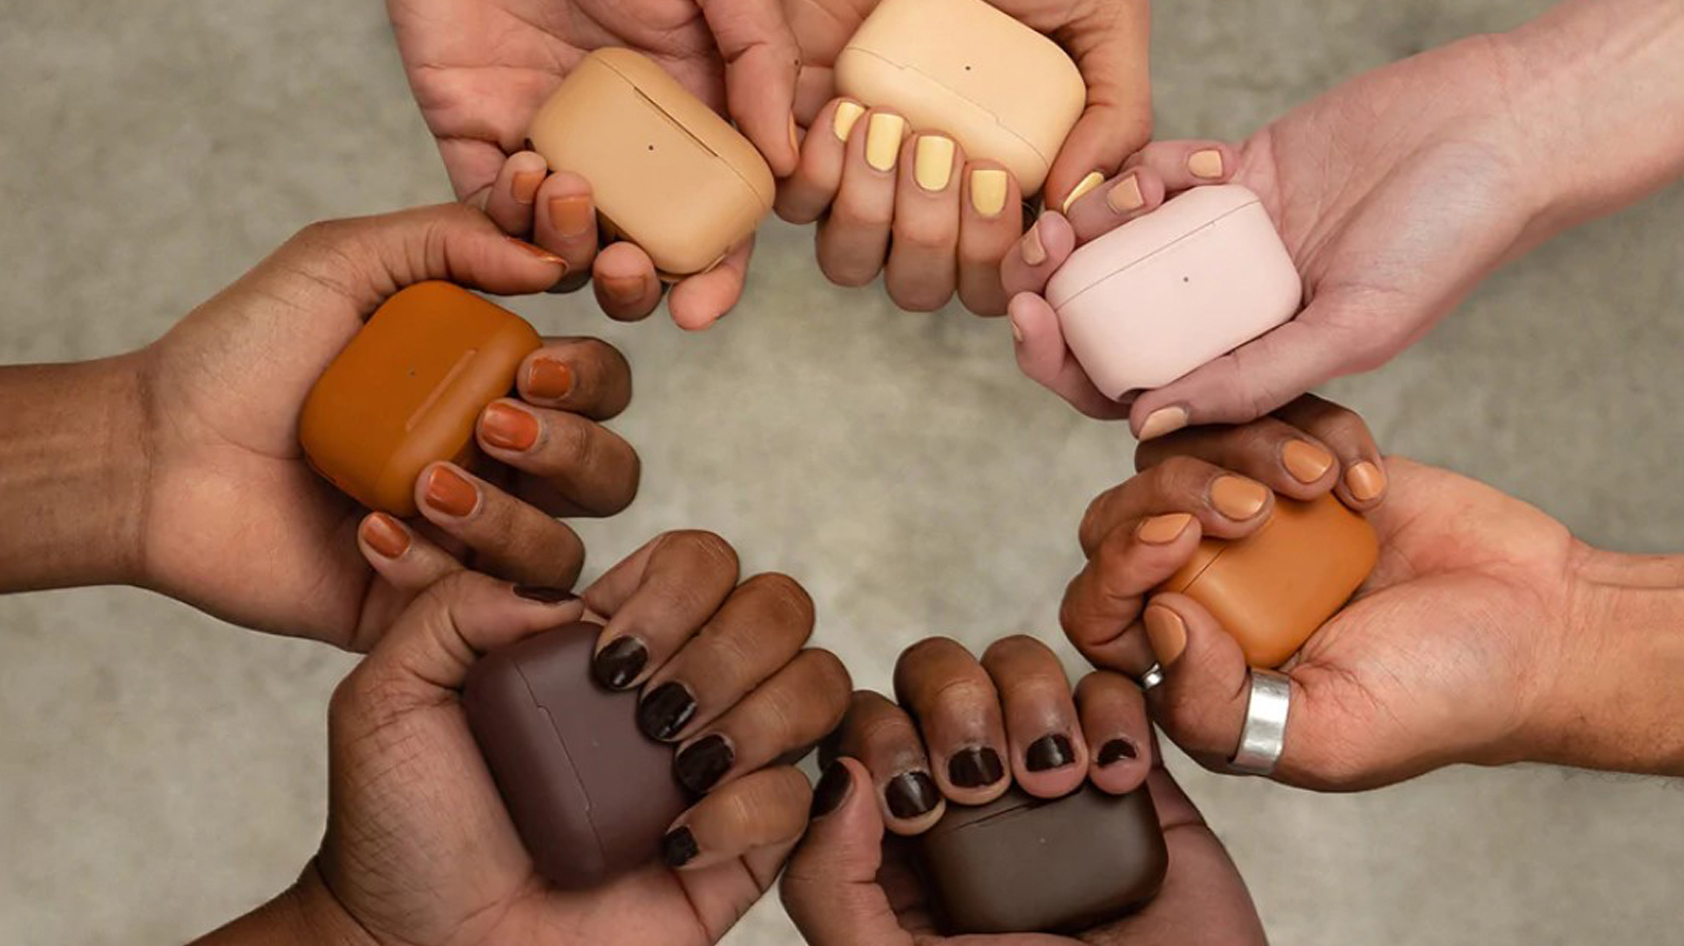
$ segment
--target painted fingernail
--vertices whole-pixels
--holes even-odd
[[[567,264],[564,259],[542,248],[515,237],[504,237],[508,242],[519,248],[538,259],[548,263],[560,266],[565,276],[567,269]]]
[[[1008,316],[1008,320],[1012,336],[1015,344],[1022,344],[1025,339],[1025,335],[1021,327],[1013,316]]]
[[[1004,768],[998,753],[990,747],[970,747],[962,750],[951,757],[948,764],[950,781],[957,786],[965,788],[981,787],[993,784],[1004,777]]]
[[[1232,520],[1245,521],[1254,517],[1263,509],[1269,497],[1269,489],[1254,480],[1232,475],[1225,475],[1216,479],[1211,485],[1210,498],[1212,505],[1219,513]]]
[[[1195,152],[1188,158],[1187,167],[1189,171],[1193,176],[1203,179],[1213,179],[1220,178],[1224,171],[1224,164],[1221,152],[1215,149],[1208,149]]]
[[[866,144],[866,158],[869,165],[879,171],[891,171],[896,165],[906,122],[901,116],[890,113],[878,112],[872,115],[868,124]]]
[[[479,503],[479,492],[475,486],[449,467],[441,466],[434,468],[429,476],[424,495],[428,505],[440,512],[453,517],[464,517],[472,513]]]
[[[689,828],[680,826],[666,834],[661,841],[661,857],[666,866],[673,869],[682,867],[697,857],[700,853],[698,844]]]
[[[1073,746],[1069,738],[1063,734],[1050,734],[1037,740],[1028,747],[1025,753],[1025,765],[1030,772],[1041,772],[1064,767],[1072,764],[1075,760]]]
[[[1190,422],[1187,410],[1182,407],[1176,406],[1158,409],[1150,414],[1143,423],[1138,435],[1138,440],[1145,441],[1160,437],[1184,428]]]
[[[944,190],[950,181],[955,146],[953,140],[940,136],[928,135],[920,137],[915,147],[914,177],[919,186],[926,191],[937,192]]]
[[[1145,610],[1144,619],[1151,648],[1161,667],[1170,668],[1185,650],[1187,633],[1184,622],[1174,611],[1162,606],[1151,606]]]
[[[970,195],[973,208],[979,215],[989,218],[995,217],[1003,211],[1007,199],[1009,179],[1006,171],[993,168],[985,168],[972,171],[970,178]]]
[[[1317,482],[1333,464],[1333,457],[1325,450],[1313,444],[1300,440],[1293,440],[1286,443],[1282,450],[1282,463],[1295,479],[1307,484]]]
[[[1165,545],[1173,542],[1183,534],[1193,518],[1189,513],[1174,513],[1151,517],[1143,520],[1137,528],[1136,537],[1141,541],[1150,545]]]
[[[364,520],[361,526],[361,532],[364,542],[379,555],[387,559],[395,559],[403,555],[410,547],[410,538],[407,530],[385,513],[375,513]]]
[[[1108,207],[1113,211],[1120,214],[1127,214],[1138,210],[1145,205],[1145,199],[1139,183],[1138,174],[1130,174],[1114,185],[1107,194],[1106,201]]]
[[[640,276],[601,277],[598,282],[609,301],[617,305],[626,306],[636,303],[642,299],[645,289],[645,278]]]
[[[551,225],[558,235],[571,238],[584,235],[595,221],[590,198],[584,195],[570,195],[552,198],[549,202]]]
[[[1386,487],[1386,477],[1384,471],[1374,463],[1367,461],[1361,461],[1350,468],[1345,475],[1346,484],[1353,497],[1362,502],[1372,501],[1382,495]]]
[[[513,175],[511,186],[512,195],[516,202],[523,205],[529,205],[533,203],[545,176],[544,172],[530,171],[528,172],[518,172]]]
[[[697,707],[696,699],[684,685],[675,681],[670,681],[658,687],[640,702],[637,712],[637,720],[640,730],[652,739],[667,740],[679,733],[695,714]]]
[[[1031,266],[1037,266],[1045,262],[1047,258],[1047,254],[1039,233],[1039,220],[1029,229],[1020,242],[1021,252],[1024,261]]]
[[[1067,213],[1073,204],[1104,182],[1104,176],[1101,172],[1095,171],[1090,173],[1081,180],[1065,199],[1061,207],[1061,211]]]
[[[853,781],[846,766],[839,761],[833,761],[824,771],[814,790],[810,811],[810,820],[821,818],[838,810],[846,801],[850,794]]]
[[[533,360],[528,370],[527,393],[532,396],[548,399],[557,400],[567,397],[573,389],[575,381],[573,370],[567,365],[549,357],[541,357]]]
[[[836,138],[846,143],[853,128],[865,110],[860,104],[850,101],[842,101],[837,107],[834,113],[832,128]]]
[[[721,734],[711,734],[679,752],[674,761],[675,771],[680,782],[693,793],[702,794],[710,790],[731,768],[735,761],[734,750]]]
[[[512,589],[515,595],[526,600],[547,604],[561,604],[577,601],[579,597],[568,589],[547,586],[525,585],[517,585]]]
[[[924,772],[914,771],[899,775],[890,780],[883,793],[891,814],[896,818],[907,819],[917,818],[933,810],[940,801],[939,792],[932,778]]]
[[[1099,751],[1097,760],[1100,767],[1106,767],[1124,761],[1138,759],[1138,750],[1132,741],[1120,737],[1106,742]]]
[[[792,113],[788,120],[788,140],[793,153],[798,157],[800,153],[800,140],[797,125]]]
[[[604,687],[615,690],[622,690],[630,686],[647,664],[648,654],[646,647],[640,640],[632,637],[619,637],[610,642],[595,655],[592,664],[592,673],[595,680]]]
[[[482,412],[481,431],[486,441],[493,446],[515,451],[530,450],[535,444],[540,432],[537,419],[527,412],[503,403],[492,403]]]

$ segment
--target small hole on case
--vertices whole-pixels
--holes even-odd
[[[1186,283],[1190,283],[1190,277],[1184,276],[1183,278],[1183,282]]]
[[[968,64],[964,66],[964,70],[968,72],[972,70],[972,66]]]
[[[647,146],[647,150],[651,152],[655,151],[655,145],[651,144]]]

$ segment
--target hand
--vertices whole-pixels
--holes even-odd
[[[659,303],[664,289],[647,254],[631,244],[615,244],[598,253],[597,225],[588,181],[563,169],[551,176],[543,157],[525,148],[528,126],[545,100],[590,50],[613,46],[635,48],[660,62],[688,89],[717,110],[727,111],[780,177],[793,170],[797,157],[792,112],[799,53],[774,0],[638,0],[388,0],[387,6],[412,89],[438,145],[458,198],[484,209],[507,234],[530,238],[562,259],[570,279],[561,288],[578,288],[590,272],[603,310],[618,320],[644,319]],[[704,328],[733,307],[742,292],[752,240],[712,271],[685,279],[674,287],[669,305],[676,323],[688,329]]]
[[[779,189],[778,214],[796,224],[820,220],[817,248],[820,267],[834,283],[853,286],[868,284],[885,267],[885,288],[899,307],[928,312],[944,306],[956,290],[965,306],[979,315],[1001,315],[1008,299],[1000,284],[998,264],[1022,232],[1019,185],[997,162],[970,158],[938,129],[917,129],[913,136],[893,110],[875,109],[861,116],[859,103],[837,99],[832,77],[835,58],[875,6],[874,0],[785,0],[787,15],[803,54],[796,120],[806,129],[799,167]],[[1048,205],[1056,206],[1115,171],[1121,160],[1151,139],[1152,117],[1148,63],[1149,7],[1146,0],[998,0],[993,5],[1059,42],[1076,60],[1088,88],[1087,107],[1055,159],[1043,191]]]
[[[782,896],[789,913],[812,946],[960,946],[1055,946],[1078,943],[1262,944],[1265,937],[1248,893],[1222,846],[1154,753],[1139,691],[1131,681],[1110,672],[1089,674],[1072,693],[1056,655],[1032,638],[1013,636],[991,646],[980,663],[957,642],[929,639],[904,652],[895,672],[898,705],[870,692],[857,692],[840,734],[839,753],[815,791],[813,824],[783,878]],[[1000,796],[1014,780],[1035,797],[1060,798],[1090,779],[1103,790],[1120,795],[1148,783],[1169,848],[1169,872],[1157,897],[1141,911],[1068,938],[1034,933],[949,938],[937,935],[929,892],[914,869],[909,839],[936,824],[949,803],[980,804]]]
[[[383,513],[370,516],[308,468],[299,445],[296,418],[311,386],[379,304],[398,289],[421,280],[448,278],[501,294],[534,292],[553,282],[557,268],[506,240],[477,210],[450,205],[372,218],[319,224],[306,229],[242,279],[200,307],[142,354],[144,454],[149,458],[137,582],[236,623],[366,650],[414,593],[381,580],[364,562],[358,546],[390,556],[414,556],[415,531]],[[582,566],[583,548],[574,533],[551,515],[607,515],[624,508],[636,493],[640,462],[630,445],[595,422],[622,411],[630,397],[630,374],[623,356],[594,338],[557,338],[523,362],[517,374],[520,397],[496,401],[478,419],[477,441],[487,459],[478,476],[451,463],[433,464],[419,478],[415,492],[426,526],[458,552],[471,550],[479,567],[516,581],[570,587]]]

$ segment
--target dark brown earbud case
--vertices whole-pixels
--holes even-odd
[[[472,667],[462,694],[469,725],[519,834],[540,873],[562,888],[580,889],[593,886],[657,858],[662,836],[691,802],[673,772],[673,749],[643,735],[636,726],[637,692],[610,691],[597,684],[589,670],[600,626],[581,622],[539,634],[484,656]]]

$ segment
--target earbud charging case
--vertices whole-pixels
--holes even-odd
[[[1300,276],[1267,212],[1256,195],[1239,185],[1212,185],[1192,189],[1159,208],[1079,247],[1049,280],[1045,296],[1058,315],[1066,343],[1100,391],[1114,400],[1132,390],[1158,388],[1292,319],[1303,300]]]
[[[903,116],[915,131],[945,133],[954,137],[969,159],[984,158],[1001,162],[1016,178],[1026,198],[1039,191],[1061,146],[1086,106],[1086,87],[1077,66],[1054,42],[982,0],[882,0],[836,58],[834,77],[838,91],[869,106],[890,109]]]
[[[772,208],[775,184],[770,169],[751,143],[650,59],[629,49],[607,48],[588,54],[539,110],[528,136],[551,170],[577,172],[590,182],[596,207],[609,232],[641,246],[664,276],[679,277],[710,270],[753,233]]]

